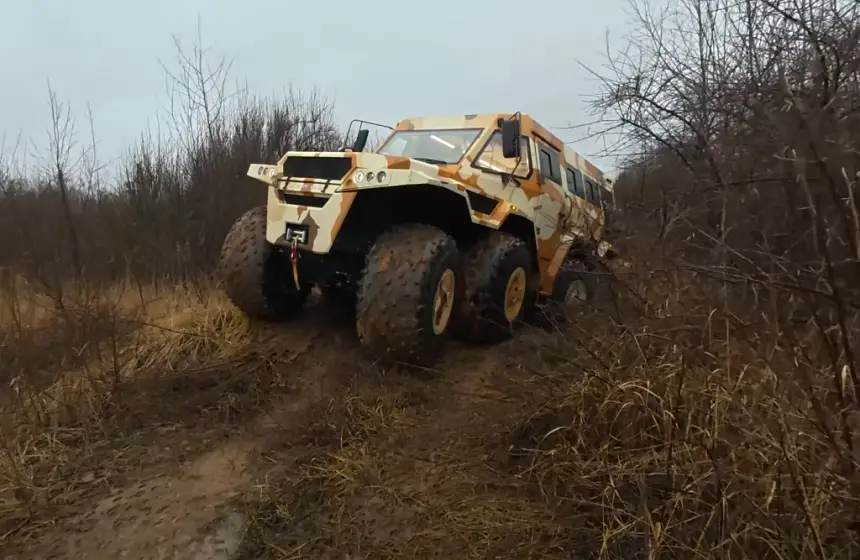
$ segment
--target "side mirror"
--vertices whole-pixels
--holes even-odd
[[[502,139],[502,150],[504,158],[519,158],[521,155],[521,146],[520,137],[521,135],[520,120],[516,118],[511,119],[501,120],[500,124]]]
[[[363,129],[358,131],[357,136],[351,148],[353,152],[362,152],[365,147],[366,146],[369,134],[369,129]]]

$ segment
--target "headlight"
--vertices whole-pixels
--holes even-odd
[[[387,173],[384,171],[380,171],[376,172],[370,171],[365,172],[363,171],[356,171],[352,177],[352,181],[357,184],[365,182],[370,183],[375,179],[377,183],[383,183],[387,177]]]

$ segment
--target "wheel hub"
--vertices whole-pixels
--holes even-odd
[[[601,241],[598,246],[597,249],[597,255],[601,258],[605,257],[607,253],[609,248],[609,244],[605,241]]]
[[[454,301],[454,295],[456,279],[454,273],[451,269],[446,269],[442,275],[438,283],[434,299],[433,329],[435,334],[438,335],[445,331],[452,313]]]
[[[521,311],[525,299],[526,285],[526,275],[525,271],[522,267],[518,267],[511,275],[506,286],[504,312],[506,318],[509,322],[515,320]]]
[[[577,279],[572,282],[568,288],[564,300],[565,306],[569,308],[576,307],[587,300],[587,293],[585,285],[582,280]]]

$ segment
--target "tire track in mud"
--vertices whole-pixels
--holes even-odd
[[[320,305],[314,305],[298,320],[262,330],[241,356],[228,365],[230,372],[219,366],[189,372],[184,380],[180,374],[144,381],[137,410],[153,395],[172,394],[171,401],[151,402],[147,406],[168,408],[181,399],[227,408],[238,408],[239,425],[219,430],[229,435],[211,437],[199,420],[183,421],[181,412],[155,411],[136,422],[167,422],[171,427],[152,425],[147,449],[134,450],[139,454],[157,455],[159,460],[122,476],[122,481],[107,491],[94,492],[91,500],[68,507],[68,514],[32,534],[17,557],[11,549],[3,557],[26,559],[55,558],[200,559],[225,560],[235,557],[246,524],[245,513],[235,506],[252,486],[252,463],[258,460],[272,431],[300,430],[307,411],[343,386],[361,363],[356,357],[360,349],[353,324]],[[260,404],[252,394],[253,403],[211,403],[214,398],[228,401],[235,396],[228,387],[235,384],[238,393],[270,392]],[[204,449],[186,460],[175,460],[171,451],[188,443]],[[242,412],[242,405],[254,408]]]
[[[272,489],[258,525],[241,558],[267,557],[260,543],[267,542],[281,554],[298,558],[339,557],[358,550],[366,557],[414,557],[417,549],[461,557],[461,538],[475,527],[461,528],[455,515],[467,515],[476,494],[497,492],[482,482],[487,444],[494,448],[521,411],[522,400],[510,396],[523,390],[522,351],[540,340],[540,333],[532,332],[518,339],[483,348],[453,343],[437,369],[430,373],[396,368],[375,368],[363,378],[351,378],[333,393],[319,432],[314,438],[294,438],[287,434],[273,434],[267,455],[272,460],[255,474],[258,481]],[[498,490],[498,504],[511,499]],[[289,517],[284,519],[281,506],[289,508]]]
[[[60,558],[195,559],[229,560],[237,557],[249,520],[243,501],[253,492],[266,463],[274,460],[272,450],[290,450],[276,455],[280,471],[289,471],[308,436],[308,427],[331,407],[342,404],[354,391],[376,386],[382,395],[405,384],[422,395],[421,422],[414,431],[428,457],[433,457],[434,431],[452,432],[464,427],[470,420],[470,402],[499,398],[492,388],[493,376],[504,370],[509,353],[494,349],[470,348],[454,343],[439,369],[428,375],[380,369],[360,346],[352,317],[334,311],[317,302],[295,321],[264,330],[233,366],[233,376],[256,376],[263,389],[270,387],[262,408],[248,417],[243,414],[226,439],[203,442],[205,451],[183,462],[154,464],[127,477],[128,481],[60,523],[52,531],[33,541],[21,558]],[[194,423],[169,436],[171,440],[206,440]],[[185,389],[187,398],[193,401],[194,382]],[[165,441],[154,440],[152,446],[165,446]]]

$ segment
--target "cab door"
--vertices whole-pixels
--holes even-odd
[[[546,240],[552,237],[559,225],[560,216],[563,210],[563,194],[564,190],[561,163],[561,153],[536,137],[535,144],[537,153],[538,173],[538,178],[541,185],[541,195],[535,198],[534,207],[536,216],[535,223],[536,236],[540,240]],[[540,253],[540,258],[550,260],[554,255],[554,247],[546,246],[547,254]]]
[[[554,148],[540,140],[536,140],[535,145],[537,153],[538,170],[538,182],[541,186],[541,193],[535,201],[536,225],[541,231],[536,231],[538,237],[548,239],[558,227],[558,222],[563,209],[564,184],[561,168],[561,154]]]

